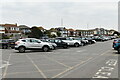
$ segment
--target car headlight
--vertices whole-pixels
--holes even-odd
[[[67,45],[70,45],[68,42]]]

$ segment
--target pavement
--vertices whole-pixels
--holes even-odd
[[[50,52],[32,51],[26,51],[26,53],[17,53],[19,52],[13,49],[3,49],[2,52],[2,61],[0,61],[4,64],[0,67],[1,70],[2,68],[2,72],[1,76],[4,78],[118,78],[118,57],[120,55],[116,53],[118,52],[112,49],[112,44],[113,40],[108,41],[102,42],[97,42],[97,43],[81,47],[76,47],[78,48],[72,47],[71,47],[68,49],[60,49],[54,50]]]

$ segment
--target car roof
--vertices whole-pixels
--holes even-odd
[[[116,39],[114,40],[120,40],[120,38]]]

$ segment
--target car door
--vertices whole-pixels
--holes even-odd
[[[58,47],[61,47],[61,40],[55,40],[55,44],[56,43]]]
[[[32,39],[27,39],[26,42],[26,47],[28,48],[32,48],[33,46],[33,44]]]
[[[41,42],[40,41],[36,39],[32,39],[33,44],[32,47],[33,48],[40,48],[41,47],[40,44]]]

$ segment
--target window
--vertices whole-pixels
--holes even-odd
[[[26,42],[26,40],[21,40],[22,42]]]
[[[32,39],[29,39],[28,42],[35,43],[41,42],[40,41]]]

